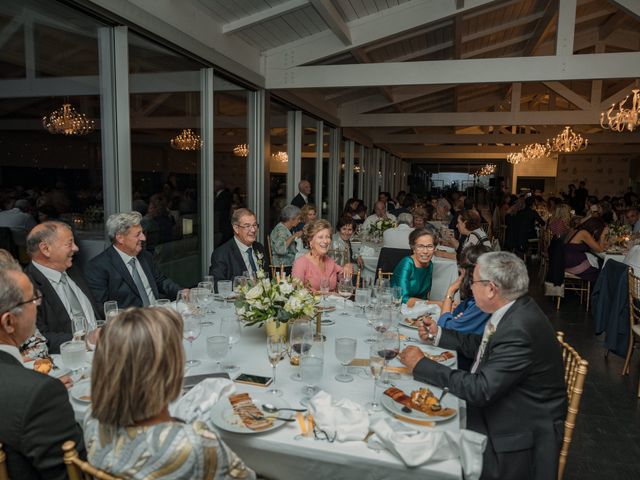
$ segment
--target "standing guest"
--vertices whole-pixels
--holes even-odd
[[[469,372],[443,366],[426,358],[419,348],[410,346],[400,353],[400,361],[412,371],[415,379],[440,388],[447,387],[451,393],[466,402],[468,415],[467,428],[488,436],[488,442],[483,456],[482,479],[516,480],[527,478],[538,480],[554,479],[557,475],[559,454],[563,439],[564,423],[567,407],[562,354],[554,329],[547,317],[528,294],[528,273],[523,261],[510,252],[491,252],[480,256],[473,273],[472,290],[478,307],[491,315],[482,336],[441,328],[432,319],[426,319],[419,329],[420,338],[443,348],[454,349],[465,356],[475,360]]]
[[[422,300],[426,300],[428,296],[432,285],[433,265],[432,259],[437,245],[437,239],[433,230],[424,228],[413,230],[409,236],[409,243],[412,254],[402,259],[395,268],[391,280],[391,286],[397,286],[401,288],[402,294],[402,303],[406,303],[411,299]]]
[[[314,204],[308,203],[301,208],[300,213],[300,220],[298,224],[294,227],[293,232],[302,231],[305,225],[317,219],[317,212],[316,208]],[[301,236],[296,239],[297,256],[302,255],[308,252],[308,247],[305,243],[302,236]]]
[[[331,244],[331,225],[325,220],[319,219],[306,224],[303,231],[303,237],[305,241],[309,246],[309,251],[304,255],[297,258],[293,265],[292,276],[300,280],[305,286],[309,286],[313,291],[320,291],[320,285],[322,280],[327,280],[329,283],[329,290],[332,291],[336,290],[338,277],[351,278],[353,272],[353,268],[352,264],[348,263],[343,267],[337,264],[328,254]]]
[[[27,237],[27,251],[31,260],[25,271],[37,289],[43,293],[43,299],[37,310],[37,327],[46,339],[50,353],[60,353],[60,345],[72,339],[72,318],[78,314],[86,318],[88,330],[93,332],[96,328],[96,320],[102,317],[100,310],[94,299],[90,286],[79,268],[73,265],[74,256],[78,251],[71,229],[66,223],[55,221],[48,221],[34,227]]]
[[[293,205],[287,205],[282,210],[280,214],[280,221],[274,228],[271,233],[270,237],[272,256],[271,262],[273,266],[278,267],[283,266],[288,276],[291,272],[291,268],[295,259],[297,250],[295,241],[303,235],[301,230],[292,233],[291,230],[299,223],[300,215],[300,209]]]
[[[243,275],[244,271],[254,275],[260,269],[265,269],[264,261],[265,249],[263,245],[256,241],[259,227],[254,213],[250,209],[242,208],[234,211],[231,220],[234,233],[234,237],[214,250],[211,257],[211,264],[208,273],[213,276],[215,287],[217,292],[217,281],[222,280],[233,280],[234,277]]]
[[[565,271],[576,275],[585,280],[594,282],[597,278],[600,270],[591,264],[586,254],[590,250],[597,253],[605,250],[607,246],[606,240],[608,232],[608,228],[600,218],[593,218],[580,224],[564,246],[565,266]]]
[[[0,410],[3,419],[0,423],[0,441],[7,456],[7,468],[10,479],[36,479],[59,480],[67,479],[66,468],[63,462],[62,444],[69,439],[75,441],[80,451],[84,454],[82,432],[76,423],[68,394],[62,382],[57,379],[24,367],[19,348],[35,332],[36,310],[42,298],[42,294],[36,290],[29,278],[15,265],[2,265],[0,270],[0,337]]]
[[[97,302],[101,305],[108,300],[116,300],[120,308],[150,306],[163,295],[174,301],[181,287],[161,272],[154,261],[151,253],[143,249],[143,243],[146,239],[141,224],[142,216],[137,212],[126,212],[111,215],[106,222],[107,233],[112,245],[89,262],[85,271],[86,279]]]
[[[371,225],[380,219],[386,218],[392,220],[393,222],[397,222],[396,217],[387,211],[386,202],[379,200],[374,205],[374,213],[365,219],[362,228],[364,232],[368,232]]]
[[[575,206],[576,214],[582,215],[585,211],[586,201],[589,196],[588,190],[587,190],[585,185],[585,181],[580,181],[578,188],[575,192]]]
[[[313,199],[311,193],[311,183],[307,180],[301,180],[298,185],[299,193],[292,199],[291,204],[300,208],[309,203],[313,203]]]
[[[255,475],[203,420],[188,422],[171,416],[168,405],[178,399],[182,389],[185,359],[182,341],[183,322],[179,314],[169,309],[159,308],[141,309],[132,307],[111,320],[105,327],[94,356],[91,378],[92,406],[85,416],[84,431],[89,463],[115,476],[131,479],[172,479],[176,478],[203,479],[254,479]]]
[[[353,236],[355,229],[355,223],[347,216],[342,216],[339,220],[336,226],[336,233],[333,234],[332,241],[336,243],[341,248],[347,251],[347,263],[357,264],[358,267],[361,271],[364,267],[364,261],[360,255],[355,255],[351,245],[351,239]]]
[[[409,249],[409,236],[414,229],[413,226],[413,216],[409,213],[400,213],[397,218],[398,224],[397,226],[386,230],[383,233],[383,247],[401,249]]]
[[[535,198],[536,197],[530,196],[524,200],[524,208],[517,213],[514,222],[514,227],[516,230],[516,247],[519,252],[523,253],[527,251],[528,247],[528,241],[531,239],[537,239],[538,235],[536,227],[543,227],[545,222],[534,208]]]

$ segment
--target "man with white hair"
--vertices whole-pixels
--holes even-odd
[[[299,193],[292,199],[291,204],[300,208],[309,203],[312,203],[313,201],[311,193],[311,183],[307,180],[301,180],[298,185]]]
[[[395,227],[385,230],[383,234],[383,247],[401,249],[409,249],[409,235],[414,230],[413,225],[413,216],[409,213],[400,213],[397,218],[398,223],[397,227]]]
[[[385,201],[378,200],[374,205],[374,213],[366,218],[363,223],[362,231],[368,232],[371,225],[378,220],[384,218],[388,218],[394,222],[398,222],[395,216],[387,211],[387,205]]]
[[[562,443],[567,405],[561,350],[551,323],[528,293],[528,275],[525,263],[511,252],[491,252],[480,256],[473,273],[472,287],[473,295],[480,310],[491,314],[482,336],[443,329],[437,326],[437,322],[425,320],[418,330],[422,340],[447,349],[454,349],[468,358],[475,359],[469,372],[445,367],[424,357],[421,350],[413,346],[407,347],[400,355],[401,362],[412,370],[415,379],[441,388],[447,387],[451,393],[466,401],[468,410],[468,428],[487,435],[488,443],[484,453],[482,479],[523,479],[549,480],[557,476],[559,452]]]
[[[106,222],[106,229],[112,245],[88,263],[84,274],[96,300],[101,304],[109,300],[117,300],[119,308],[151,306],[156,299],[164,297],[174,301],[181,287],[161,272],[155,263],[152,254],[142,247],[146,239],[141,224],[142,215],[137,212],[126,212],[111,215]]]

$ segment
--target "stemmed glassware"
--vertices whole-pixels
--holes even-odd
[[[394,287],[390,287],[390,291],[392,298],[392,303],[395,308],[399,310],[402,303],[402,291],[401,287],[397,286],[392,286]]]
[[[84,341],[87,333],[87,320],[84,314],[75,314],[72,318],[72,323],[71,323],[73,339],[75,341]]]
[[[313,335],[306,335],[303,344],[308,345],[308,349],[302,352],[300,358],[300,368],[303,382],[307,385],[302,389],[306,396],[299,401],[303,406],[307,406],[312,396],[319,390],[316,385],[322,379],[324,359],[324,341],[322,335],[311,334]]]
[[[105,320],[108,321],[112,318],[118,315],[119,311],[118,305],[117,301],[106,301],[108,302],[104,302],[104,308]]]
[[[267,339],[267,352],[270,363],[272,367],[272,373],[273,379],[272,388],[267,392],[274,395],[282,396],[283,392],[280,390],[275,388],[276,381],[277,365],[282,359],[286,352],[287,347],[285,338],[279,335],[270,335]]]
[[[379,335],[376,344],[378,348],[378,354],[384,358],[384,363],[382,379],[383,378],[382,383],[387,384],[389,379],[385,377],[386,369],[389,361],[395,358],[399,354],[400,348],[400,337],[398,331],[392,330],[387,330]]]
[[[349,382],[353,381],[353,376],[347,373],[347,365],[355,358],[357,345],[357,340],[353,338],[348,338],[344,337],[335,339],[335,355],[342,366],[342,372],[334,378],[340,382]]]
[[[289,323],[289,353],[291,365],[298,366],[299,364],[300,355],[309,348],[309,345],[304,343],[304,340],[309,336],[314,334],[313,326],[309,320],[298,320]],[[290,378],[295,381],[300,381],[302,378],[300,372],[296,371]]]
[[[233,281],[227,280],[219,280],[217,284],[218,289],[218,293],[224,301],[224,309],[228,308],[227,301],[233,298]]]
[[[209,357],[213,360],[217,362],[217,370],[222,372],[222,367],[221,363],[227,355],[229,351],[229,341],[227,336],[223,335],[216,335],[207,338],[207,353]]]
[[[380,324],[383,314],[382,307],[376,302],[372,302],[365,310],[365,314],[368,324],[371,328],[375,330],[376,325]],[[375,337],[370,337],[365,339],[365,343],[371,344],[371,343],[375,342]]]
[[[171,302],[169,299],[159,298],[161,299],[156,299],[154,303],[153,304],[154,307],[159,307],[170,308]]]
[[[207,320],[209,314],[215,314],[215,311],[211,307],[215,301],[213,285],[211,282],[199,282],[197,289],[197,294],[194,299],[197,305],[203,314],[204,318],[202,322],[203,326],[209,326],[213,325],[213,321]]]
[[[183,335],[184,339],[190,343],[190,353],[193,353],[193,341],[198,338],[201,332],[201,325],[199,317],[198,317],[192,313],[182,313],[183,323]],[[186,359],[186,367],[198,366],[201,362],[199,360],[193,359]]]
[[[321,306],[325,306],[326,305],[325,301],[328,294],[330,290],[330,282],[328,278],[322,278],[320,279],[319,288],[320,292],[322,296],[321,301]]]
[[[222,320],[221,325],[221,334],[226,335],[228,339],[229,349],[229,354],[231,354],[233,346],[239,341],[241,334],[241,326],[239,321],[234,317],[227,317]],[[236,369],[239,367],[234,363],[230,362],[223,365],[224,369],[227,371],[231,371]]]
[[[370,301],[371,295],[371,290],[368,288],[356,288],[355,293],[355,303],[356,307],[362,308],[362,315],[359,315],[360,318],[366,318],[365,314],[365,310]]]
[[[338,282],[338,291],[339,295],[343,297],[343,310],[340,316],[347,316],[350,314],[346,310],[346,302],[349,297],[351,297],[354,288],[351,282],[351,279],[343,278]]]
[[[366,404],[367,409],[371,412],[376,412],[381,410],[381,405],[377,401],[376,388],[376,384],[382,372],[384,365],[384,358],[379,353],[377,342],[372,344],[370,344],[369,357],[369,365],[374,382],[373,383],[373,394],[372,401]]]
[[[245,276],[235,276],[233,280],[233,292],[237,295],[239,294],[240,290],[241,287],[245,287],[246,286],[248,282],[248,278]]]

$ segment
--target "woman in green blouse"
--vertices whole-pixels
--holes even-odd
[[[400,287],[402,292],[402,302],[407,303],[411,298],[423,300],[426,300],[431,288],[433,267],[432,260],[437,244],[437,240],[432,230],[424,228],[416,229],[409,235],[409,242],[412,253],[411,255],[402,259],[395,268],[391,280],[391,285]]]
[[[280,214],[280,222],[273,229],[270,237],[272,257],[272,265],[278,268],[283,265],[287,274],[290,274],[292,265],[297,253],[296,242],[295,240],[302,235],[302,231],[290,232],[299,222],[300,218],[301,210],[297,207],[293,205],[287,205],[282,210]]]

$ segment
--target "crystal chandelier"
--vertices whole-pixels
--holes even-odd
[[[566,126],[563,131],[552,140],[547,140],[546,148],[551,152],[559,152],[570,153],[586,149],[588,141],[578,134],[572,131],[570,127]]]
[[[609,129],[614,131],[621,132],[626,128],[628,131],[632,131],[640,125],[640,89],[632,89],[633,97],[631,108],[630,110],[623,107],[629,97],[629,95],[622,100],[618,105],[618,110],[613,116],[612,114],[616,105],[612,104],[609,110],[601,113],[600,124],[604,129]]]
[[[278,151],[278,152],[271,155],[272,159],[276,161],[278,161],[282,163],[287,163],[288,161],[288,155],[287,153],[282,151]]]
[[[507,157],[507,161],[512,164],[516,165],[527,160],[522,152],[516,152],[509,154]]]
[[[495,171],[497,166],[494,164],[485,164],[482,168],[475,172],[474,176],[487,176],[492,175]]]
[[[235,156],[242,157],[247,157],[249,152],[248,145],[246,144],[237,144],[233,149],[233,153]]]
[[[540,160],[548,156],[548,148],[538,143],[533,143],[535,144],[530,144],[525,146],[522,151],[523,155],[525,156],[527,160]]]
[[[42,125],[48,132],[53,134],[76,135],[86,135],[92,132],[95,127],[94,121],[87,118],[86,115],[78,113],[69,103],[64,103],[61,109],[52,111],[49,115],[42,118]]]
[[[203,143],[200,136],[196,134],[190,129],[183,129],[177,136],[171,139],[170,143],[172,147],[177,150],[189,151],[193,151],[200,150],[203,145]]]

